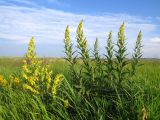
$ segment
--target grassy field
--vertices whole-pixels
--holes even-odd
[[[160,87],[160,60],[156,59],[141,59],[142,55],[142,47],[141,43],[142,39],[142,34],[140,30],[131,59],[127,59],[126,38],[124,32],[124,22],[120,27],[117,43],[112,43],[112,32],[110,32],[106,43],[106,52],[103,57],[99,54],[98,39],[95,40],[94,47],[91,55],[87,46],[87,41],[84,36],[83,31],[83,21],[81,21],[77,29],[77,41],[76,52],[73,48],[73,45],[70,39],[69,27],[67,26],[64,39],[65,59],[47,58],[37,58],[35,48],[34,38],[32,37],[29,43],[28,49],[24,58],[0,58],[0,120],[68,120],[147,120],[160,120],[160,93],[159,95]],[[80,55],[80,58],[76,57]]]
[[[41,99],[39,97],[31,96],[30,94],[24,93],[18,90],[14,94],[6,91],[1,92],[0,103],[0,107],[1,119],[27,119],[75,119],[76,117],[73,115],[72,117],[67,114],[68,110],[62,110],[65,108],[62,108],[63,103],[58,103],[54,102],[52,107],[56,107],[57,108],[52,108],[54,112],[50,113],[48,109]],[[137,115],[139,119],[141,119],[143,106],[144,107],[145,106],[146,111],[148,119],[153,120],[158,120],[160,117],[159,113],[160,109],[160,97],[159,93],[160,89],[160,60],[148,59],[144,59],[146,60],[141,60],[142,66],[138,68],[137,75],[136,73],[135,80],[135,86],[131,87],[135,89],[135,95],[136,99],[134,109],[136,109]],[[9,75],[13,74],[17,74],[21,71],[22,61],[23,58],[0,58],[0,75],[4,75],[4,78],[9,79]],[[89,105],[83,105],[84,103],[82,103],[82,105],[76,101],[78,103],[73,103],[78,106],[77,107],[78,111],[80,115],[77,118],[82,119],[87,119],[88,114],[89,115],[94,115],[93,119],[102,119],[106,118],[107,112],[105,114],[105,111],[101,110],[105,104],[99,105],[99,108],[91,105],[94,103],[86,103]],[[61,73],[69,80],[70,76],[68,72],[69,68],[67,62],[63,59],[46,58],[45,61],[51,65],[51,70],[53,70],[53,76],[54,76],[59,73]],[[108,119],[117,119],[112,116],[112,114],[109,118],[109,111],[108,113]],[[85,110],[90,109],[93,113]],[[120,118],[120,116],[119,115],[119,119],[125,119],[125,117]],[[69,81],[70,84],[73,81]],[[80,98],[75,98],[76,100],[79,99]],[[94,102],[98,101],[100,100],[94,100],[96,101]],[[59,107],[58,105],[54,104],[59,104]],[[82,111],[80,110],[78,109],[82,109]],[[132,111],[128,111],[126,112],[130,112]],[[137,86],[138,88],[134,87]]]

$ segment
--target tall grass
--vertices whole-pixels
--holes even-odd
[[[105,59],[100,55],[98,45],[98,38],[96,38],[92,52],[92,55],[89,54],[90,52],[88,48],[87,41],[83,32],[83,21],[81,21],[77,29],[77,45],[73,44],[70,38],[69,26],[66,27],[65,36],[64,35],[65,52],[66,56],[65,60],[61,59],[37,59],[35,53],[33,39],[30,43],[25,59],[27,62],[23,63],[21,58],[0,58],[0,75],[1,73],[0,82],[0,119],[9,120],[20,120],[33,119],[37,120],[41,119],[48,120],[54,119],[81,120],[96,119],[104,120],[108,119],[113,120],[117,119],[122,120],[129,119],[133,120],[138,119],[144,119],[158,120],[160,117],[159,113],[160,109],[160,94],[159,96],[160,84],[159,80],[160,78],[160,62],[152,60],[141,60],[142,52],[142,44],[141,46],[142,35],[141,31],[139,32],[132,55],[133,59],[127,59],[126,39],[125,35],[124,22],[120,27],[118,34],[117,43],[113,43],[112,36],[112,32],[109,33],[108,38],[106,38],[106,47]],[[25,83],[40,93],[36,95],[34,92],[26,90],[22,87]],[[28,77],[24,78],[23,73],[27,73]],[[31,77],[35,77],[36,78],[30,82]],[[28,70],[33,72],[28,75]],[[42,61],[42,64],[39,64],[38,61]],[[35,81],[35,84],[30,84],[32,83],[29,83]],[[46,68],[46,64],[50,66]],[[34,73],[38,70],[38,74]],[[51,75],[50,71],[54,71]],[[7,84],[3,84],[5,80]],[[45,85],[51,86],[49,88]],[[64,79],[61,79],[62,75]],[[15,81],[19,79],[19,82]]]

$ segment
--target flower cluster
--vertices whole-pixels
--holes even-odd
[[[34,39],[33,37],[32,37],[29,43],[29,46],[24,60],[23,61],[22,72],[22,76],[27,84],[32,85],[30,86],[35,86],[37,81],[38,81],[40,72],[40,66],[42,63],[42,61],[38,61],[36,58],[35,48]]]
[[[21,88],[21,83],[22,83],[20,79],[19,78],[12,75],[10,75],[9,80],[11,86],[15,88]]]
[[[57,92],[57,88],[59,87],[61,83],[64,78],[65,77],[61,74],[59,74],[55,77],[54,82],[52,88],[52,95],[55,96],[56,96]]]
[[[44,64],[44,62],[36,57],[35,47],[34,38],[32,37],[29,43],[28,49],[27,52],[23,61],[22,70],[20,76],[22,77],[18,77],[14,75],[10,75],[8,81],[5,80],[1,74],[0,77],[0,86],[6,86],[7,84],[12,88],[22,90],[30,93],[35,95],[39,95],[39,94],[43,96],[48,95],[53,97],[57,94],[57,90],[61,83],[64,77],[62,74],[58,74],[53,80],[52,77],[52,69],[51,71],[48,64]]]
[[[35,94],[39,94],[40,93],[31,86],[27,84],[24,84],[23,87],[23,89]]]
[[[50,86],[51,80],[52,71],[49,70],[49,66],[47,65],[45,66],[42,64],[42,60],[37,59],[35,49],[34,38],[32,37],[29,43],[29,46],[24,60],[23,61],[22,72],[22,76],[24,80],[25,85],[24,83],[23,88],[23,89],[29,91],[33,93],[38,94],[41,92],[46,92],[48,91]]]
[[[0,86],[6,86],[7,82],[3,77],[4,76],[0,75]]]
[[[59,87],[62,80],[64,78],[63,75],[59,74],[55,77],[54,81],[52,83],[52,72],[49,68],[49,65],[47,65],[43,64],[42,60],[38,59],[37,60],[35,49],[34,38],[32,37],[29,43],[28,51],[27,52],[24,61],[23,59],[22,73],[22,77],[24,81],[22,87],[23,85],[23,90],[28,91],[34,94],[46,94],[48,93],[52,95],[53,96],[55,96],[57,92],[58,87]]]

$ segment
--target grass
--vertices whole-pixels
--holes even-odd
[[[1,118],[8,119],[12,119],[21,120],[26,118],[29,119],[66,119],[66,118],[70,119],[75,117],[76,118],[74,115],[74,111],[70,108],[71,110],[66,111],[62,105],[61,101],[59,101],[60,103],[54,102],[56,103],[51,103],[58,107],[54,109],[53,107],[54,111],[58,111],[56,114],[48,112],[46,106],[40,98],[30,95],[30,94],[19,91],[15,92],[11,91],[10,92],[6,91],[2,91],[0,97],[1,95],[0,100],[1,100],[0,104],[0,108]],[[140,87],[140,91],[136,91],[137,95],[138,96],[135,95],[136,99],[135,108],[137,108],[137,112],[141,117],[143,105],[141,104],[144,104],[147,111],[148,119],[152,119],[157,120],[160,118],[159,112],[157,111],[160,111],[160,102],[159,104],[160,98],[159,92],[160,90],[160,81],[159,83],[160,77],[160,60],[141,60],[142,65],[138,70],[136,75],[135,82],[136,86]],[[80,112],[78,117],[77,118],[81,119],[88,118],[87,113],[88,115],[92,114],[96,114],[96,118],[94,116],[94,119],[105,119],[107,117],[103,115],[108,113],[104,113],[103,106],[108,106],[106,105],[111,103],[107,102],[109,103],[104,102],[106,98],[94,98],[94,104],[86,99],[87,98],[80,98],[83,96],[76,96],[76,94],[72,90],[70,91],[66,90],[69,92],[65,94],[67,94],[71,93],[74,97],[69,99],[74,103],[71,104],[76,105],[76,109]],[[6,79],[10,74],[13,74],[19,72],[21,68],[22,62],[21,64],[22,58],[0,58],[0,74],[4,75]],[[61,73],[65,75],[68,79],[69,81],[69,72],[68,74],[69,69],[68,66],[64,60],[65,59],[56,59],[52,58],[48,59],[44,59],[52,66],[51,68],[54,72],[54,74]],[[78,103],[82,100],[84,102],[88,103],[86,104]],[[73,114],[73,116],[68,115],[67,111],[72,112],[69,114]],[[92,105],[97,104],[98,108]],[[117,119],[112,117],[111,115],[110,119]],[[140,103],[143,101],[145,103]],[[137,88],[134,89],[137,90]],[[83,116],[80,115],[83,114]],[[60,106],[57,105],[59,104]],[[92,112],[94,113],[89,113]]]
[[[160,117],[159,110],[160,112],[160,93],[159,95],[160,87],[160,60],[150,59],[141,59],[142,55],[141,46],[142,36],[141,30],[138,35],[134,50],[132,55],[132,59],[127,59],[126,38],[124,32],[124,22],[120,27],[118,34],[118,39],[117,43],[113,43],[112,38],[112,32],[110,32],[106,43],[106,50],[105,57],[102,59],[99,53],[98,42],[98,37],[96,39],[92,53],[92,59],[90,56],[86,38],[85,38],[83,30],[83,21],[81,21],[77,29],[77,43],[76,50],[72,49],[74,48],[70,38],[69,26],[66,27],[64,40],[65,48],[65,59],[47,58],[36,58],[35,46],[33,37],[31,38],[27,52],[24,58],[0,58],[0,119],[9,120],[24,120],[28,119],[39,120],[52,120],[54,119],[59,120],[63,119],[72,120],[89,120],[87,119],[96,120],[128,120],[143,119],[158,120]],[[76,57],[80,55],[80,59]]]
[[[138,68],[138,73],[137,71],[136,78],[137,82],[143,81],[144,83],[143,85],[148,83],[150,85],[154,85],[155,89],[156,87],[160,87],[160,86],[159,86],[160,82],[158,82],[160,78],[160,60],[155,59],[142,59],[141,62],[142,66]],[[10,74],[17,72],[21,69],[22,63],[22,58],[13,58],[7,57],[9,58],[2,58],[1,56],[0,61],[0,74],[6,75],[6,77]],[[66,59],[58,58],[47,58],[44,60],[51,65],[51,68],[55,74],[60,73],[66,74],[66,76],[67,76],[69,68],[68,67],[68,63],[64,60]]]

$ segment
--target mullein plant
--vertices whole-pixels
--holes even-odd
[[[127,52],[126,45],[126,38],[124,33],[125,27],[124,23],[120,26],[118,34],[118,40],[116,44],[117,48],[117,49],[113,50],[115,51],[115,71],[114,69],[115,74],[113,88],[116,94],[115,93],[117,101],[115,102],[114,103],[116,110],[117,108],[117,113],[121,115],[122,114],[125,112],[120,110],[124,109],[122,108],[127,106],[127,104],[124,104],[123,101],[125,101],[127,95],[128,98],[128,93],[130,93],[130,89],[125,90],[123,86],[123,83],[122,82],[129,79],[128,74],[129,73],[126,67],[127,67],[128,63],[129,63],[127,59],[125,58],[127,57],[126,50]]]
[[[69,26],[67,26],[65,31],[64,42],[65,46],[65,50],[66,58],[65,58],[69,63],[69,71],[71,75],[71,78],[75,84],[79,84],[79,80],[78,82],[79,79],[78,74],[75,69],[75,67],[77,62],[77,58],[78,57],[74,56],[75,51],[74,53],[73,48],[73,44],[71,42],[70,35]]]
[[[19,78],[12,75],[11,74],[7,80],[6,80],[3,75],[0,75],[0,87],[6,88],[7,90],[11,89],[10,90],[17,88],[20,89],[23,87],[20,85],[23,85],[19,82],[21,82]]]
[[[140,64],[140,59],[142,56],[142,44],[141,46],[142,38],[142,34],[141,30],[138,34],[137,39],[135,46],[133,55],[132,56],[131,66],[130,73],[130,78],[128,82],[130,88],[130,85],[135,85],[136,88],[137,86],[135,84],[134,78],[136,74],[137,70],[137,66],[138,67],[143,64]],[[139,94],[141,94],[140,102],[142,105],[142,119],[147,119],[147,117],[146,108],[144,104],[145,104],[144,90],[143,92],[142,89],[137,88],[139,89]],[[135,96],[135,91],[132,91],[129,93],[133,95],[131,97]],[[134,101],[135,99],[134,103],[133,101],[134,104],[136,98],[132,98]],[[135,109],[136,109],[138,112],[137,105]]]
[[[42,63],[42,61],[38,61],[36,57],[35,49],[34,38],[32,37],[29,43],[28,49],[24,60],[23,61],[22,72],[22,76],[25,84],[23,84],[23,88],[26,90],[27,90],[36,94],[39,94],[39,89],[38,91],[39,87],[38,89],[39,86],[37,84],[39,81],[39,77],[41,68],[40,66]]]
[[[54,98],[57,94],[58,86],[59,88],[62,81],[64,78],[65,77],[61,74],[59,74],[57,75],[56,76],[52,85],[51,92]]]
[[[81,56],[83,62],[83,66],[84,70],[83,69],[84,76],[85,76],[87,77],[83,79],[83,84],[87,84],[96,82],[95,81],[94,74],[93,66],[92,68],[90,57],[89,54],[88,46],[87,45],[87,41],[84,35],[83,30],[83,20],[81,20],[79,24],[76,32],[77,34],[76,39],[77,37],[77,43],[78,43],[77,47],[80,51],[79,52]]]
[[[4,79],[3,75],[0,75],[0,86],[4,87],[5,86],[7,85],[7,81]]]
[[[106,67],[105,71],[106,75],[105,73],[105,78],[108,80],[106,81],[108,85],[110,83],[111,86],[115,83],[114,78],[115,78],[114,69],[115,71],[114,66],[114,61],[113,56],[114,58],[113,54],[114,56],[113,52],[113,48],[114,46],[112,40],[112,30],[109,34],[107,42],[107,46],[105,47],[106,49],[107,54],[104,56],[106,57],[105,64],[105,69]]]
[[[96,38],[96,40],[94,44],[94,48],[93,52],[94,60],[91,60],[87,44],[87,41],[84,35],[83,30],[83,21],[80,21],[76,32],[77,34],[76,39],[77,37],[77,43],[78,43],[77,47],[79,50],[80,55],[82,59],[81,60],[83,61],[82,70],[79,70],[84,74],[80,74],[81,77],[84,85],[86,83],[89,85],[100,82],[101,81],[96,78],[104,79],[102,87],[103,86],[108,86],[113,87],[122,85],[122,81],[129,79],[132,77],[136,70],[136,68],[142,55],[141,48],[141,32],[139,33],[134,51],[133,58],[131,64],[131,69],[128,69],[130,65],[129,64],[129,60],[127,60],[127,56],[126,51],[127,53],[126,44],[126,38],[124,32],[124,27],[125,29],[124,23],[121,25],[118,34],[118,39],[116,44],[113,43],[112,38],[112,32],[110,32],[108,38],[107,42],[106,51],[105,57],[106,57],[104,64],[103,61],[100,57],[98,47],[98,38]],[[72,50],[72,44],[70,41],[70,37],[69,30],[68,26],[67,26],[65,34],[65,40],[64,38],[65,47],[65,51],[67,58],[67,59],[71,64],[72,68],[70,67],[74,72],[76,70],[72,69],[75,63],[73,57],[74,52]]]
[[[57,90],[61,83],[61,82],[58,81],[62,81],[64,79],[63,75],[59,74],[56,76],[54,80],[52,80],[52,71],[50,70],[48,65],[44,65],[41,63],[43,63],[42,61],[37,59],[35,49],[34,38],[32,37],[29,43],[29,46],[24,60],[23,61],[22,71],[23,85],[22,85],[24,90],[28,91],[34,94],[38,94],[43,95],[49,94],[50,96],[55,97]]]
[[[136,67],[140,65],[139,62],[139,61],[142,56],[142,49],[141,51],[142,47],[141,43],[142,41],[142,32],[140,31],[137,38],[136,44],[134,50],[134,54],[132,56],[132,62],[131,66],[132,68],[131,72],[131,76],[134,76],[136,72]]]
[[[116,54],[115,55],[116,59],[115,64],[116,68],[115,66],[116,75],[116,79],[115,77],[116,83],[117,85],[121,85],[121,82],[126,79],[126,76],[128,72],[126,69],[127,65],[128,65],[128,61],[126,59],[127,54],[126,53],[127,49],[126,48],[126,42],[125,44],[126,38],[124,32],[124,22],[120,27],[118,34],[118,39],[117,44],[116,44],[118,48],[117,49],[116,51],[115,49]]]
[[[126,38],[124,32],[124,22],[120,27],[118,34],[118,40],[116,45],[117,47],[117,49],[113,50],[116,52],[115,55],[116,58],[114,64],[115,62],[114,69],[113,82],[115,82],[113,85],[114,90],[115,90],[117,97],[116,96],[117,101],[115,103],[117,111],[118,114],[124,116],[126,115],[126,112],[122,109],[127,108],[128,111],[132,110],[132,104],[134,104],[135,100],[134,96],[135,94],[135,90],[130,88],[134,88],[130,86],[134,84],[131,84],[130,82],[135,74],[138,64],[139,66],[139,61],[142,56],[141,47],[142,34],[140,31],[137,38],[136,45],[134,51],[133,57],[130,63],[130,60],[127,60],[127,56],[126,51],[127,53],[126,45],[125,40],[126,42]],[[122,81],[126,81],[127,84],[123,84],[125,83]],[[131,68],[130,70],[130,66],[131,64]],[[127,100],[127,104],[125,103]]]
[[[93,57],[94,55],[94,60],[93,61],[95,62],[94,66],[95,64],[94,71],[95,77],[95,81],[98,83],[96,84],[100,83],[100,80],[104,85],[103,81],[104,83],[103,79],[104,81],[104,75],[103,71],[104,73],[103,66],[103,65],[100,54],[99,53],[98,39],[97,37],[94,44]]]
[[[21,89],[22,87],[22,83],[19,78],[14,75],[10,75],[9,78],[9,80],[8,81],[11,88],[16,88]]]
[[[77,37],[77,44],[78,51],[80,55],[82,63],[82,65],[80,64],[82,69],[79,75],[82,79],[80,81],[80,88],[81,88],[77,95],[80,95],[81,98],[86,98],[87,101],[89,99],[90,103],[95,103],[94,99],[92,99],[92,98],[96,97],[94,96],[103,98],[107,103],[109,102],[108,106],[104,109],[112,116],[113,115],[116,120],[116,115],[121,117],[121,119],[125,117],[126,118],[131,115],[128,111],[132,111],[131,114],[135,114],[136,114],[136,110],[133,110],[133,106],[135,101],[135,92],[129,81],[130,81],[131,77],[135,74],[138,64],[139,66],[139,61],[142,55],[141,48],[141,40],[142,36],[141,32],[139,33],[134,51],[133,58],[131,62],[127,59],[126,38],[124,32],[124,27],[125,29],[124,23],[121,25],[118,34],[118,39],[116,44],[113,43],[112,38],[112,32],[109,33],[107,43],[106,49],[105,60],[103,61],[100,56],[98,46],[98,39],[97,37],[94,46],[93,55],[93,59],[90,57],[86,39],[83,32],[83,21],[80,21],[76,32],[77,34],[76,39]],[[65,48],[67,59],[71,64],[72,62],[73,56],[72,45],[70,42],[70,38],[69,29],[68,26],[66,29],[64,42],[65,44]],[[73,78],[74,74],[71,74],[72,79]],[[75,82],[73,82],[73,87],[75,84]],[[72,69],[71,66],[70,69]]]

